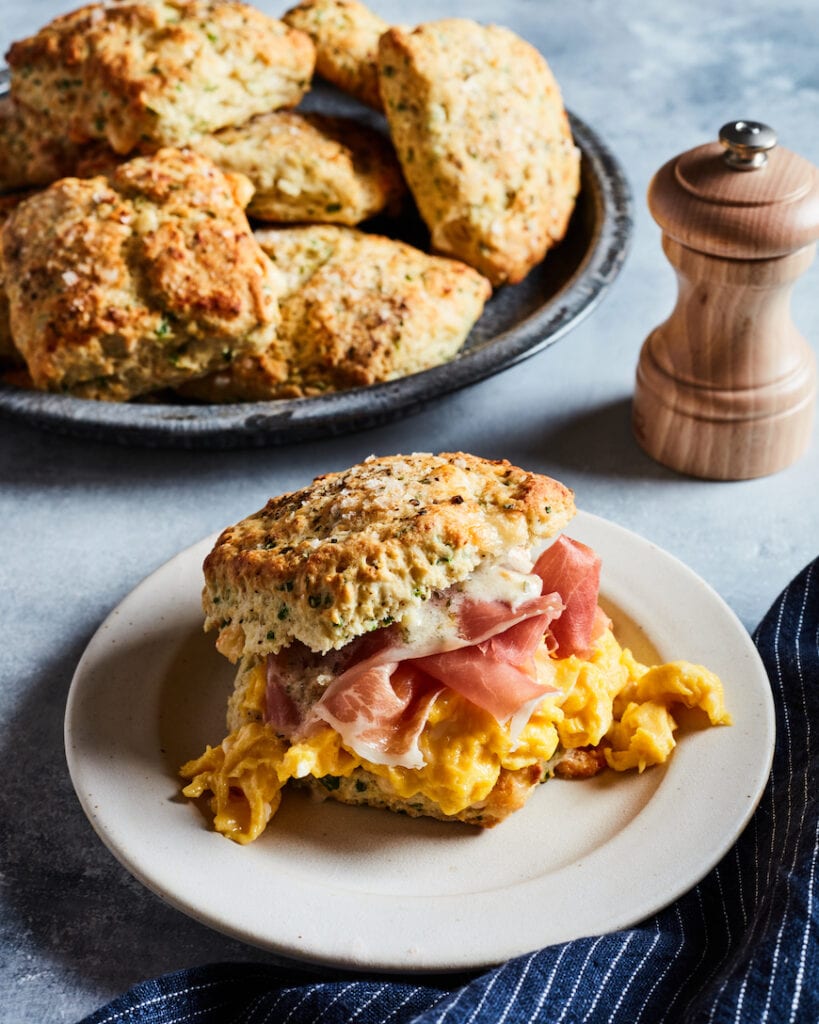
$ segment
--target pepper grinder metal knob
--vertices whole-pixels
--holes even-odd
[[[719,133],[719,142],[726,150],[723,157],[727,165],[736,170],[755,170],[767,164],[768,152],[776,146],[777,140],[775,130],[759,122],[739,120],[723,125]]]
[[[648,207],[663,231],[662,248],[677,274],[679,296],[670,317],[650,334],[640,351],[633,408],[633,430],[640,445],[656,460],[682,473],[710,479],[744,479],[770,474],[794,462],[804,452],[810,436],[816,396],[816,360],[810,347],[793,324],[790,312],[791,289],[813,260],[819,233],[819,172],[810,162],[778,145],[774,130],[758,122],[737,120],[721,127],[718,140],[670,159],[655,175],[648,189]]]

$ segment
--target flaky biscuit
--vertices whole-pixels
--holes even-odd
[[[13,340],[11,325],[9,303],[5,288],[6,278],[2,249],[0,244],[0,366],[3,370],[24,367],[25,363]],[[0,233],[4,223],[19,204],[32,193],[29,192],[0,196]]]
[[[532,46],[507,29],[453,18],[423,25],[410,32],[395,27],[382,35],[379,45],[380,87],[391,132],[408,183],[431,234],[434,249],[460,258],[481,271],[494,284],[519,282],[565,233],[579,186],[579,153],[573,143],[559,89],[545,60]]]
[[[11,91],[16,100],[44,118],[55,137],[66,135],[74,143],[105,138],[117,153],[130,153],[139,143],[160,146],[184,144],[205,133],[246,120],[259,113],[297,104],[310,85],[316,53],[308,36],[236,0],[127,0],[117,4],[91,4],[54,20],[35,35],[13,44],[7,55],[11,73]]]
[[[308,34],[316,47],[316,70],[323,78],[375,110],[383,110],[379,87],[377,65],[378,43],[380,37],[390,25],[357,0],[303,0],[300,4],[287,12],[282,18],[286,23]]]
[[[250,401],[309,396],[396,379],[446,362],[458,351],[482,311],[491,290],[485,278],[459,261],[428,255],[402,242],[341,227],[317,225],[256,231],[256,238],[285,278],[285,294],[280,301],[281,321],[275,343],[264,353],[239,358],[210,377],[184,385],[184,394],[209,402]]]
[[[345,472],[320,476],[306,488],[271,499],[263,509],[223,532],[204,562],[206,629],[219,629],[218,648],[233,660],[278,651],[297,640],[318,653],[340,648],[357,636],[403,617],[437,592],[465,579],[481,563],[500,558],[512,547],[529,548],[560,530],[574,514],[573,493],[552,478],[524,471],[504,461],[491,461],[462,453],[420,454],[369,459]]]
[[[20,107],[9,94],[0,96],[0,193],[46,185],[74,171],[80,148],[61,137],[50,135],[48,123],[41,117]]]
[[[394,151],[388,140],[375,130],[349,119],[318,114],[280,111],[257,117],[246,123],[200,138],[193,147],[208,156],[223,170],[241,172],[249,178],[256,189],[247,210],[251,216],[264,221],[336,223],[352,226],[396,204],[406,189]]]
[[[209,372],[242,352],[263,350],[275,337],[281,279],[252,236],[243,208],[252,188],[244,177],[224,175],[208,159],[192,152],[169,149],[122,164],[109,178],[63,179],[22,203],[10,215],[1,232],[12,333],[36,387],[91,398],[121,400]]]

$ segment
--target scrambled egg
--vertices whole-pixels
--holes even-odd
[[[182,792],[192,798],[211,791],[215,829],[242,844],[259,836],[279,806],[282,788],[290,779],[347,777],[359,766],[384,781],[396,796],[407,799],[420,794],[437,803],[445,814],[454,814],[486,798],[498,780],[502,768],[513,772],[537,764],[555,763],[563,749],[602,745],[608,766],[618,771],[664,763],[673,749],[676,724],[671,712],[674,704],[703,710],[712,725],[730,724],[719,679],[704,667],[680,661],[649,668],[636,661],[629,650],[621,647],[610,630],[600,638],[590,658],[551,659],[543,647],[539,657],[550,662],[549,674],[560,691],[544,698],[516,740],[492,716],[448,688],[435,700],[419,741],[426,763],[421,769],[384,766],[365,761],[344,746],[339,735],[327,725],[292,746],[260,721],[251,721],[229,735],[218,748],[208,747],[202,756],[182,766],[181,775],[192,780]],[[261,713],[264,701],[264,667],[260,665],[244,699],[247,707]]]

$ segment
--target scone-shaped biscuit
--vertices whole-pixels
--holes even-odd
[[[295,106],[309,87],[315,59],[313,42],[304,34],[236,0],[129,0],[116,4],[92,4],[58,18],[31,37],[13,44],[7,55],[11,73],[11,91],[19,102],[46,118],[54,134],[79,142],[105,138],[118,153],[129,153],[139,144],[182,145],[201,135],[280,107]]]
[[[12,336],[9,305],[5,284],[6,277],[2,249],[0,244],[0,369],[25,367],[23,358],[16,346]],[[0,230],[12,212],[32,192],[0,196]]]
[[[239,353],[264,350],[275,337],[281,277],[255,241],[243,210],[252,188],[244,177],[224,175],[208,159],[192,152],[169,149],[122,164],[110,178],[63,179],[22,203],[7,219],[2,235],[12,332],[36,387],[91,398],[121,400],[212,371]]]
[[[445,362],[459,350],[492,291],[486,279],[459,261],[430,256],[402,242],[341,227],[315,226],[256,231],[258,242],[286,278],[285,295],[280,301],[281,322],[276,341],[267,352],[237,359],[214,376],[185,385],[184,394],[207,402],[251,401],[308,396],[395,379]]]
[[[507,29],[460,19],[448,19],[423,25],[410,32],[395,28],[382,35],[379,48],[380,85],[391,132],[408,183],[431,234],[433,248],[460,258],[485,274],[495,284],[519,282],[565,233],[579,187],[579,153],[574,145],[558,86],[544,59],[532,46]]]
[[[199,140],[193,145],[224,170],[245,173],[256,189],[248,209],[250,215],[264,221],[336,223],[354,225],[394,205],[406,190],[395,154],[389,142],[375,130],[348,119],[317,114],[280,111],[257,117],[240,126],[227,128]]]
[[[377,60],[379,38],[390,25],[357,0],[303,0],[300,4],[286,13],[282,18],[286,23],[308,34],[316,46],[316,70],[323,78],[370,107],[379,111],[383,109],[378,80]]]
[[[107,173],[127,158],[115,153],[103,142],[80,144],[73,143],[63,136],[52,135],[49,123],[40,115],[14,101],[10,94],[0,96],[0,196],[48,185],[61,178],[71,176],[89,177],[99,173]]]
[[[62,138],[52,136],[44,119],[30,111],[23,110],[8,94],[0,97],[0,193],[49,184],[59,178],[73,173],[80,148]]]
[[[204,563],[206,629],[220,629],[219,650],[234,659],[277,651],[298,640],[319,653],[339,648],[355,637],[391,621],[399,622],[437,592],[465,579],[480,564],[500,558],[512,547],[529,548],[560,530],[574,514],[573,493],[555,480],[517,468],[504,461],[489,461],[462,452],[371,458],[345,472],[323,475],[302,490],[271,499],[263,509],[224,531]]]

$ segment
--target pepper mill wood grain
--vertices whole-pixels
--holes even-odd
[[[657,461],[683,473],[710,479],[747,479],[772,473],[796,461],[809,443],[816,396],[816,363],[812,350],[791,321],[790,296],[793,285],[812,262],[819,236],[819,172],[810,162],[777,145],[774,131],[756,122],[732,122],[721,129],[720,142],[703,145],[672,159],[657,172],[647,192],[650,211],[663,230],[662,246],[678,277],[678,298],[670,317],[647,337],[639,358],[633,407],[633,430],[640,445]]]

